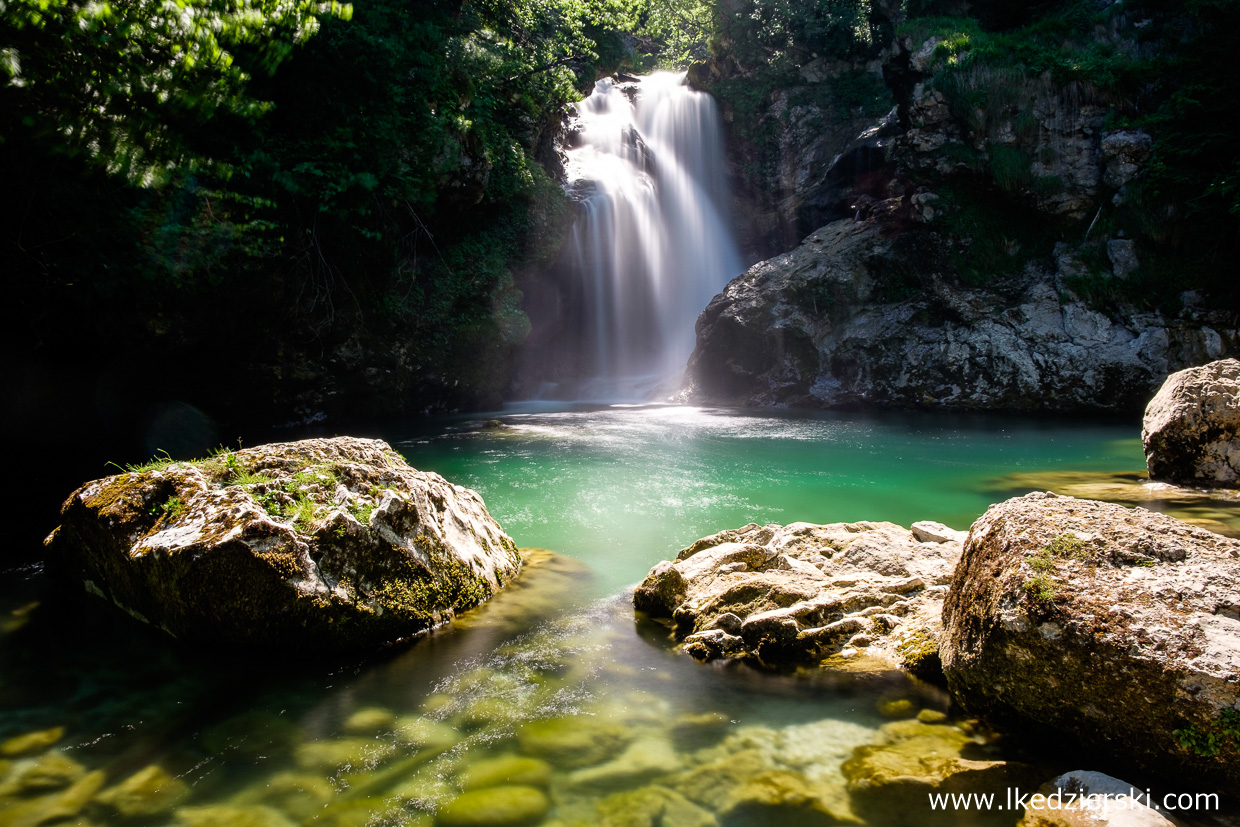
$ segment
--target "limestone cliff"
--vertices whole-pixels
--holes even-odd
[[[759,261],[716,296],[699,319],[697,347],[689,363],[685,398],[722,404],[1137,412],[1169,372],[1234,354],[1240,320],[1226,266],[1228,237],[1208,230],[1228,209],[1201,210],[1217,193],[1216,183],[1194,196],[1190,125],[1174,87],[1193,66],[1189,48],[1207,51],[1221,34],[1206,21],[1187,35],[1183,17],[1146,7],[1103,3],[999,28],[981,17],[905,19],[895,13],[895,37],[844,59],[806,56],[796,77],[762,92],[772,78],[721,55],[690,74],[722,97],[733,122],[733,173],[740,182],[749,249]],[[876,92],[857,105],[840,107],[864,77],[885,84],[889,113],[865,118],[884,97]],[[1164,83],[1140,86],[1139,79],[1166,70]]]
[[[841,408],[872,407],[1082,411],[1097,410],[1140,411],[1168,373],[1234,353],[1240,334],[1232,314],[1185,311],[1173,317],[1156,311],[1101,313],[1073,294],[1060,274],[1035,266],[983,289],[960,285],[950,265],[950,243],[938,233],[876,217],[863,221],[839,220],[813,233],[794,251],[757,264],[736,279],[709,304],[697,323],[698,344],[689,362],[689,397],[699,401],[729,405]]]

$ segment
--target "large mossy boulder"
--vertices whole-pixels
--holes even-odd
[[[967,710],[1015,731],[1069,739],[1191,784],[1235,791],[1240,783],[1240,542],[1147,510],[1035,492],[991,507],[973,526],[944,605],[941,656],[949,688]]]
[[[701,539],[681,551],[676,560],[658,563],[634,592],[634,607],[653,617],[672,618],[675,633],[690,654],[703,660],[721,657],[753,660],[768,665],[821,660],[840,655],[850,657],[865,650],[881,661],[933,677],[936,672],[940,608],[966,535],[936,524],[918,523],[912,531],[890,523],[861,522],[828,524],[750,525]]]
[[[1142,437],[1150,477],[1188,485],[1212,487],[1240,487],[1240,360],[1225,359],[1171,374],[1146,408],[1143,422]]]
[[[198,462],[163,462],[88,483],[69,496],[62,509],[62,523],[46,540],[48,570],[178,638],[228,646],[326,651],[369,646],[422,634],[486,600],[516,575],[522,562],[514,543],[491,518],[477,493],[411,467],[384,441],[337,437],[275,444],[222,453]]]

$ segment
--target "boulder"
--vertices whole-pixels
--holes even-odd
[[[1152,801],[1147,792],[1136,786],[1104,774],[1090,771],[1073,771],[1064,774],[1042,785],[1026,804],[1025,814],[1017,827],[1175,827],[1178,823],[1151,807]]]
[[[944,605],[941,658],[949,689],[968,711],[1009,729],[1042,737],[1060,736],[1189,783],[1235,790],[1240,782],[1240,543],[1155,512],[1040,492],[993,505],[973,526]]]
[[[889,663],[910,665],[902,650],[917,640],[917,666],[933,672],[932,657],[922,657],[921,648],[936,649],[941,601],[963,545],[956,539],[918,541],[911,531],[890,523],[859,522],[824,525],[797,523],[786,526],[752,524],[704,538],[681,551],[676,560],[656,565],[634,593],[634,607],[654,617],[670,617],[689,654],[704,660],[720,657],[751,659],[765,664],[819,660],[835,655],[851,656],[862,649]]]
[[[227,646],[319,652],[369,646],[423,634],[484,601],[516,575],[522,562],[512,541],[489,516],[479,495],[433,474],[415,471],[389,445],[377,440],[334,437],[221,452],[204,461],[156,463],[83,485],[62,507],[62,523],[46,540],[48,570],[178,638]]]
[[[1226,359],[1171,374],[1145,409],[1142,437],[1150,477],[1190,485],[1210,487],[1240,487],[1240,360]]]

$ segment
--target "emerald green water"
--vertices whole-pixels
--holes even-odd
[[[463,418],[381,432],[415,465],[481,491],[491,512],[521,546],[552,549],[556,555],[534,554],[525,574],[486,606],[427,640],[352,659],[249,660],[227,652],[189,651],[100,604],[59,600],[37,567],[5,573],[0,590],[0,739],[63,726],[56,743],[0,763],[0,826],[61,823],[192,827],[320,825],[543,824],[665,825],[826,824],[850,806],[841,765],[855,749],[892,736],[879,708],[894,698],[932,717],[954,712],[945,693],[895,672],[848,673],[816,669],[774,675],[735,665],[699,664],[674,649],[663,626],[637,622],[623,592],[654,564],[700,536],[747,523],[933,519],[963,529],[996,497],[994,479],[1014,471],[1134,469],[1142,464],[1134,428],[1098,424],[977,417],[756,415],[665,406],[559,411],[513,410],[502,415],[502,428]],[[932,731],[972,740],[979,756],[1016,756],[1024,748],[941,724]],[[478,822],[480,788],[495,806],[513,818]],[[861,813],[875,827],[906,823],[888,812]],[[1038,757],[1048,770],[1065,769],[1054,755]]]
[[[933,520],[964,530],[996,499],[990,480],[1015,471],[1067,470],[1106,471],[1142,469],[1144,464],[1138,426],[975,416],[817,414],[766,415],[678,406],[632,406],[574,411],[515,413],[502,417],[503,429],[486,429],[482,420],[463,420],[440,433],[396,443],[411,464],[481,492],[491,513],[519,545],[553,549],[586,562],[597,574],[599,594],[609,594],[638,581],[651,566],[702,536],[749,523],[892,521],[906,526],[917,520]]]

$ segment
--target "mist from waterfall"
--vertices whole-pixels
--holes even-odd
[[[694,321],[713,296],[743,269],[741,258],[726,219],[728,198],[724,161],[721,120],[712,97],[687,87],[684,74],[658,73],[631,81],[599,80],[592,94],[578,105],[570,128],[576,141],[567,154],[568,179],[578,193],[586,193],[570,242],[568,266],[580,280],[582,380],[576,387],[577,398],[605,401],[641,401],[675,388],[695,343]]]

